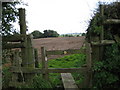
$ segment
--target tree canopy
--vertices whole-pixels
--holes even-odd
[[[56,31],[52,30],[44,30],[44,34],[43,32],[44,37],[58,37],[59,35]]]
[[[42,34],[39,30],[36,30],[31,33],[32,34],[33,34],[34,39],[41,38],[56,37],[60,36],[59,35],[56,31],[52,30],[44,30]]]
[[[16,29],[14,29],[12,23],[16,22],[18,18],[19,13],[18,15],[18,8],[17,10],[16,5],[20,4],[20,2],[2,2],[2,35],[8,35],[12,34],[17,33]]]
[[[43,35],[40,31],[36,30],[31,33],[32,35],[33,33],[33,38],[35,39],[44,37],[43,36]]]

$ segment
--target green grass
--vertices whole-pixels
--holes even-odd
[[[84,63],[85,65],[85,55],[83,54],[72,54],[74,55],[65,56],[61,58],[50,60],[49,59],[48,66],[50,68],[78,68],[82,66]],[[57,85],[61,85],[62,83],[62,81],[60,79],[60,73],[50,73],[49,75],[51,83],[55,86]],[[80,84],[81,83],[83,79],[83,75],[82,75],[78,73],[72,73],[72,74],[75,79],[77,84]]]
[[[64,56],[63,58],[53,59],[54,60],[49,60],[48,64],[49,68],[74,68],[79,67],[85,63],[85,55],[83,54],[75,54],[68,56]]]

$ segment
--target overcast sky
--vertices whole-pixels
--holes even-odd
[[[101,1],[114,1],[112,0],[23,0],[28,3],[28,6],[26,8],[26,17],[29,33],[35,30],[38,30],[42,32],[45,30],[49,30],[48,29],[57,31],[59,34],[72,33],[82,33],[86,31],[88,25],[91,18],[92,17],[95,10],[98,6],[98,2]]]

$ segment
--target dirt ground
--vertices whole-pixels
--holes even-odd
[[[46,49],[47,50],[60,50],[75,49],[80,49],[82,46],[85,40],[85,37],[83,36],[79,37],[64,37],[50,38],[45,38],[35,39],[33,40],[33,44],[34,48],[37,48],[39,53],[39,59],[41,55],[41,47],[43,47],[43,45]],[[59,57],[62,57],[60,56],[52,56],[48,58],[51,59]]]

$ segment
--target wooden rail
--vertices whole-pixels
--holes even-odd
[[[79,68],[48,68],[48,73],[71,73],[75,72],[79,73],[83,73],[88,71],[88,68],[86,67],[83,67]],[[14,73],[20,73],[22,71],[24,73],[33,73],[44,74],[45,72],[45,70],[44,69],[36,68],[22,67],[21,68],[17,67],[11,67],[10,71]],[[20,68],[21,71],[19,71]]]
[[[3,47],[1,48],[6,49],[19,48],[25,48],[25,45],[21,43],[17,43],[13,44],[14,43],[10,43],[3,45]]]
[[[90,43],[94,46],[100,46],[113,44],[116,42],[113,40],[103,40],[100,42],[92,42]]]
[[[85,49],[69,49],[67,50],[59,50],[47,51],[46,52],[47,55],[62,55],[75,54],[85,53]]]
[[[120,24],[120,20],[118,19],[108,19],[103,23],[106,24]]]
[[[18,34],[20,35],[16,35],[6,36],[2,36],[2,41],[7,42],[15,42],[24,41],[24,39],[26,35]]]

